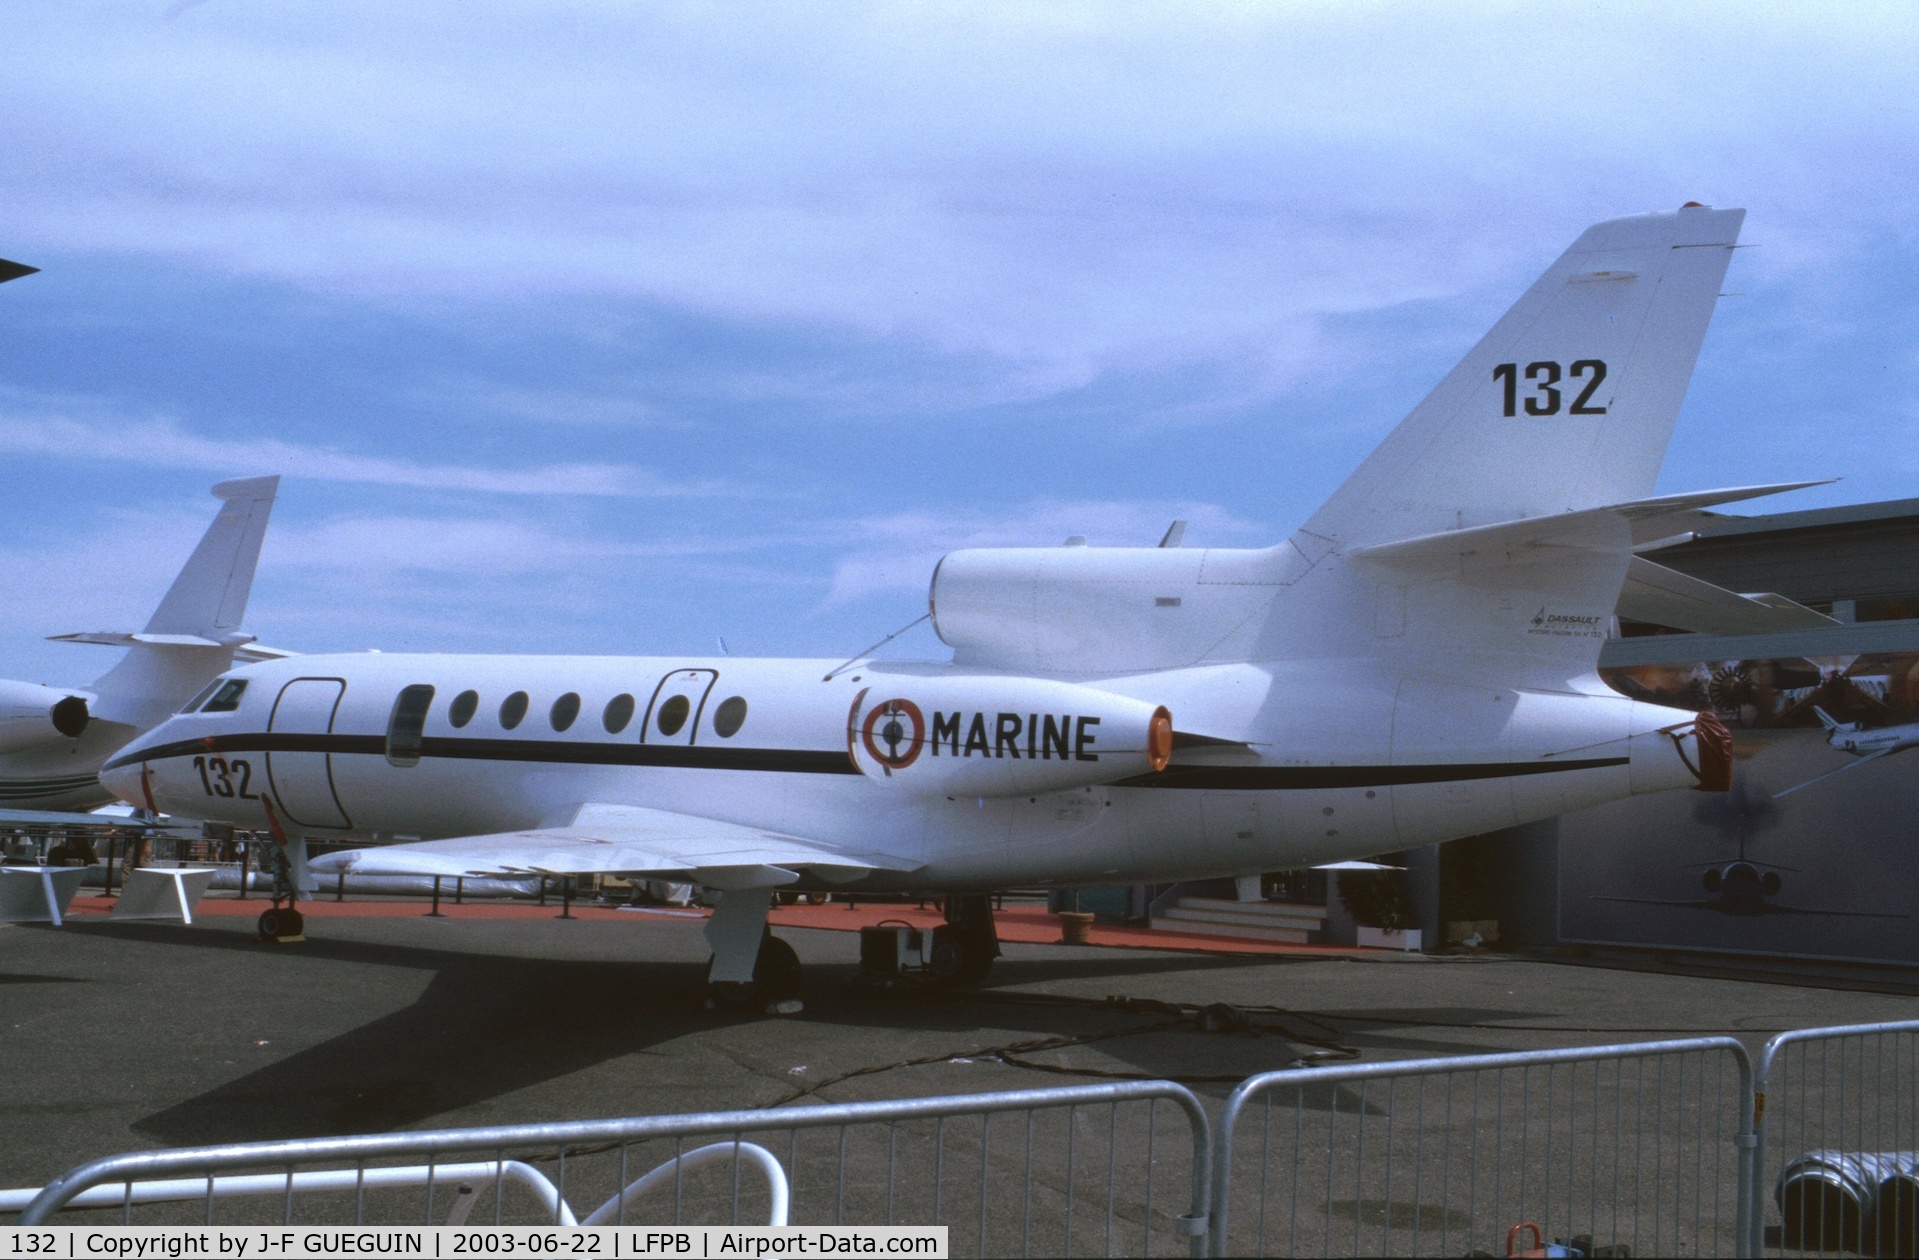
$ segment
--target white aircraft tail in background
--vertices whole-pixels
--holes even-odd
[[[0,805],[20,810],[83,810],[115,799],[99,782],[96,774],[106,758],[132,738],[158,724],[236,662],[279,658],[289,653],[254,645],[254,637],[241,629],[262,542],[280,478],[267,476],[221,482],[211,492],[224,503],[214,520],[143,630],[136,632],[88,632],[51,636],[57,641],[128,648],[120,663],[85,689],[64,689],[0,679]]]

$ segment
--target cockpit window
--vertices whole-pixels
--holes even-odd
[[[229,712],[237,710],[247,685],[247,679],[227,679],[222,681],[210,699],[206,701],[200,711],[208,713],[217,712]]]
[[[177,711],[182,714],[192,713],[228,680],[222,678],[216,678]]]

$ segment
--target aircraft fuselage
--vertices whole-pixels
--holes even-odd
[[[1022,885],[1153,882],[1275,870],[1385,852],[1513,825],[1632,794],[1694,785],[1676,729],[1690,729],[1694,714],[1633,702],[1586,678],[1562,691],[1531,691],[1392,677],[1351,662],[1225,664],[1088,680],[1023,676],[935,663],[862,661],[827,678],[836,661],[791,659],[353,654],[263,662],[227,674],[248,684],[230,710],[181,713],[110,761],[102,781],[132,803],[263,830],[268,800],[287,830],[318,839],[395,841],[478,835],[564,824],[584,804],[640,805],[909,858],[916,870],[870,874],[856,887],[956,892]],[[1150,768],[1146,716],[1165,710],[1175,733],[1171,765]]]

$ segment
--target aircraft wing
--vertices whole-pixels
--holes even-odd
[[[1787,795],[1844,772],[1878,760],[1890,755],[1899,749],[1889,749],[1866,754],[1835,769],[1821,774],[1774,794],[1773,799],[1777,800]]]
[[[189,825],[146,821],[125,815],[29,810],[0,809],[0,828],[47,828],[134,831],[190,831],[197,834],[200,829],[198,824]]]
[[[924,863],[890,855],[845,849],[837,845],[706,818],[646,807],[586,804],[567,825],[353,850],[311,860],[314,872],[437,876],[622,874],[691,880],[716,888],[777,886],[795,882],[803,868],[830,882],[847,882],[873,870],[912,871]]]
[[[1766,902],[1753,910],[1729,910],[1720,898],[1684,900],[1673,900],[1616,896],[1594,895],[1592,899],[1634,904],[1715,911],[1737,917],[1757,917],[1763,915],[1809,915],[1837,917],[1907,918],[1911,916],[1900,913],[1813,909]]]

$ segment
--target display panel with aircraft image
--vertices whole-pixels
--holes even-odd
[[[1919,626],[1913,626],[1910,650],[1704,660],[1605,668],[1602,675],[1622,693],[1659,703],[1699,706],[1721,718],[1732,732],[1736,768],[1732,792],[1714,801],[1651,798],[1618,802],[1565,817],[1559,823],[1560,933],[1568,941],[1905,963],[1919,956],[1919,927],[1908,890],[1919,885],[1919,852],[1912,843],[1912,819],[1919,816],[1919,781],[1890,752],[1919,721]],[[1829,639],[1858,633],[1849,629],[1820,632]],[[1872,627],[1881,640],[1898,627]]]

